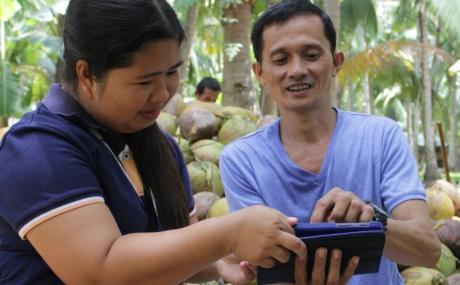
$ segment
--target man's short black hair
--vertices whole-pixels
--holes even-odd
[[[203,94],[206,88],[215,91],[221,91],[221,87],[218,81],[215,79],[211,77],[205,77],[199,82],[196,88],[196,93],[201,94]]]
[[[331,18],[320,8],[312,3],[308,0],[284,0],[279,3],[274,5],[264,12],[256,21],[253,26],[251,37],[252,44],[255,57],[258,62],[261,62],[262,58],[263,42],[263,33],[265,28],[271,25],[284,23],[297,16],[306,15],[315,15],[319,16],[323,24],[324,32],[330,44],[332,53],[334,53],[336,48],[336,32]]]

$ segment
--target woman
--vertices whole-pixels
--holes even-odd
[[[52,85],[48,95],[33,112],[27,114],[4,136],[0,149],[0,172],[2,184],[0,188],[0,284],[177,284],[186,280],[201,281],[222,277],[236,284],[246,283],[254,277],[254,270],[249,263],[269,267],[276,261],[287,261],[290,250],[305,259],[305,247],[292,233],[291,225],[295,222],[274,210],[260,206],[190,225],[195,221],[193,200],[184,161],[173,139],[159,130],[155,122],[161,110],[174,94],[178,84],[179,52],[184,34],[176,15],[165,0],[71,0],[68,7],[63,38],[64,42],[65,78],[62,85]],[[233,260],[247,260],[240,264]]]

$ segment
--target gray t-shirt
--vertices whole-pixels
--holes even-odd
[[[280,120],[268,126],[237,140],[225,147],[220,159],[220,170],[230,211],[257,204],[263,204],[279,210],[289,216],[299,217],[299,222],[308,222],[316,201],[333,188],[338,187],[352,192],[362,200],[370,200],[385,209],[389,213],[402,202],[415,199],[426,200],[424,189],[418,178],[416,163],[402,130],[395,122],[387,118],[348,112],[337,109],[337,122],[327,149],[320,172],[317,174],[306,171],[294,163],[288,156],[281,142],[279,132]],[[404,284],[395,263],[382,257],[379,273],[353,276],[349,284],[371,284],[375,285]]]

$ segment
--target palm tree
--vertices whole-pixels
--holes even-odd
[[[222,2],[223,15],[222,22],[224,33],[224,47],[225,51],[224,56],[223,81],[223,99],[222,104],[238,106],[250,109],[253,109],[255,101],[255,96],[251,78],[251,64],[249,56],[250,41],[249,36],[250,32],[251,14],[251,10],[254,3],[252,0],[239,1],[231,0],[227,0]]]

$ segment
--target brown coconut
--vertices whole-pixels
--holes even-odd
[[[214,193],[210,192],[200,192],[195,194],[194,195],[194,196],[196,212],[197,219],[200,221],[206,218],[211,207],[218,199],[219,201],[219,196]]]
[[[452,201],[447,194],[440,190],[436,188],[430,188],[429,186],[426,190],[427,198],[427,202],[429,210],[430,217],[434,220],[447,219],[451,218],[454,214],[454,205]]]
[[[179,117],[185,109],[186,108],[186,104],[184,102],[183,97],[179,95],[175,95],[168,103],[163,109],[163,111],[171,114],[177,117]]]
[[[217,132],[218,122],[215,116],[208,110],[199,108],[194,108],[196,109],[185,110],[179,118],[179,125],[181,133],[184,138],[188,139],[190,143],[203,139],[209,139],[213,137]]]
[[[447,220],[442,220],[437,223],[436,227],[436,231],[437,235],[442,243],[444,244],[451,250],[455,257],[460,259],[460,221],[452,219],[445,219]]]
[[[434,269],[422,267],[411,267],[401,272],[401,275],[404,281],[405,285],[448,285],[446,277],[440,272]]]
[[[238,117],[233,117],[226,121],[223,125],[219,131],[218,136],[218,141],[225,145],[229,143],[235,139],[241,137],[254,131],[257,129],[256,125],[254,122]]]
[[[454,184],[442,179],[440,179],[427,184],[428,188],[436,188],[447,194],[452,201],[454,205],[455,211],[455,213],[459,211],[460,209],[460,193],[457,188]]]
[[[227,118],[238,117],[245,118],[255,123],[259,118],[256,114],[249,110],[241,107],[235,106],[225,106],[222,111],[222,115]]]
[[[212,205],[208,213],[208,218],[210,218],[222,216],[228,214],[229,212],[228,204],[227,203],[226,198],[221,198]]]
[[[159,126],[170,134],[174,136],[176,132],[177,126],[177,117],[169,113],[165,112],[161,112],[159,116],[156,120],[156,121]]]
[[[206,192],[204,191],[212,192],[221,197],[224,195],[223,185],[222,184],[219,170],[217,166],[211,162],[207,161],[195,161],[188,164],[187,168],[190,178],[193,193]]]
[[[219,158],[222,151],[223,151],[224,145],[218,142],[213,140],[205,139],[206,140],[201,140],[196,142],[192,144],[191,149],[193,153],[196,160],[199,161],[210,161],[218,166],[219,166]]]

